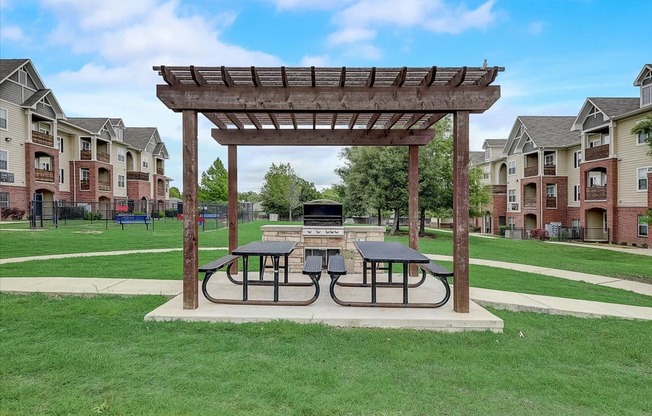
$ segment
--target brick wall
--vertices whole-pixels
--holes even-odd
[[[27,187],[15,186],[0,186],[0,192],[7,192],[9,195],[9,208],[16,208],[21,209],[25,211],[25,216],[27,216],[29,208],[29,202],[31,199],[31,195]]]
[[[638,216],[645,214],[647,208],[617,208],[616,213],[618,220],[618,225],[611,238],[612,242],[617,244],[626,243],[630,245],[634,243],[638,245],[645,244],[649,244],[649,237],[638,237]]]

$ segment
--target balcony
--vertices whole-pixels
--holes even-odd
[[[127,174],[127,180],[132,180],[149,181],[149,173],[144,172],[132,171],[128,171]]]
[[[32,141],[35,143],[51,147],[54,147],[54,137],[51,135],[43,133],[36,131],[32,131]]]
[[[101,191],[111,191],[111,182],[109,181],[98,181],[98,189]]]
[[[80,155],[80,159],[83,160],[92,160],[92,151],[90,150],[81,150]]]
[[[97,160],[101,162],[110,163],[110,154],[105,152],[99,152],[98,150],[97,155]]]
[[[538,165],[533,165],[535,166],[529,166],[524,168],[524,177],[528,177],[537,176],[538,174]]]
[[[86,179],[87,180],[82,179],[81,181],[80,179],[80,190],[90,190],[90,180]]]
[[[157,167],[156,172],[159,175],[164,175],[164,169],[160,167]]]
[[[41,169],[35,169],[35,179],[36,181],[53,183],[54,181],[54,171],[47,170]]]
[[[524,197],[523,206],[524,209],[532,208],[536,208],[537,204],[537,200],[536,196],[526,197],[528,196]]]
[[[556,175],[556,165],[545,165],[544,168],[544,175],[552,175],[552,176]]]
[[[505,185],[492,185],[491,188],[491,193],[494,194],[506,194],[507,192],[507,186]]]
[[[606,158],[609,156],[609,144],[604,144],[606,145],[602,145],[590,148],[585,148],[585,161],[589,161],[594,160]]]
[[[165,196],[165,191],[160,189],[157,192],[157,196],[161,198],[164,198]]]
[[[598,201],[607,200],[607,186],[593,186],[585,188],[585,201]]]
[[[556,208],[557,206],[557,197],[546,197],[546,208]]]

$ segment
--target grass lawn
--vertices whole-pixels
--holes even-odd
[[[144,314],[164,302],[163,297],[48,297],[41,295],[24,296],[0,294],[0,402],[2,415],[68,414],[209,415],[471,415],[581,415],[612,414],[645,415],[652,406],[652,355],[648,352],[652,341],[652,323],[614,319],[589,319],[491,310],[505,321],[505,333],[464,333],[452,334],[400,330],[346,329],[278,322],[259,324],[156,323],[143,321]]]

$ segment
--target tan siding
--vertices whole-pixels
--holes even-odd
[[[574,185],[580,185],[580,171],[579,167],[574,169],[574,153],[582,148],[579,145],[574,147],[566,149],[564,152],[565,156],[565,162],[563,166],[563,176],[568,176],[568,206],[579,207],[580,205],[579,201],[575,202],[573,201],[574,195]]]
[[[0,100],[0,107],[7,110],[8,122],[7,129],[0,130],[0,150],[7,151],[8,167],[7,172],[14,173],[14,183],[9,183],[4,182],[0,183],[0,187],[11,186],[26,186],[25,157],[25,150],[24,145],[28,128],[27,117],[21,108],[4,100]],[[5,137],[10,137],[12,141],[6,142]]]
[[[613,141],[618,162],[618,199],[617,204],[621,207],[647,207],[647,192],[637,190],[637,169],[643,167],[652,167],[652,156],[646,155],[649,148],[645,145],[637,145],[637,138],[631,131],[637,122],[652,114],[652,109],[651,111],[628,119],[620,120],[615,128],[615,138]]]

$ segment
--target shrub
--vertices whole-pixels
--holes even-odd
[[[549,239],[549,236],[547,231],[543,229],[533,229],[531,232],[531,237],[535,239],[540,239],[538,240],[544,241]]]
[[[58,218],[62,220],[69,220],[84,219],[85,217],[86,211],[84,207],[64,207],[58,207]]]
[[[503,236],[505,235],[505,231],[510,229],[511,227],[508,225],[501,225],[499,228],[499,233],[502,237]]]
[[[84,219],[93,221],[102,219],[102,214],[99,212],[94,212],[90,211],[92,212],[86,212],[84,215]]]
[[[163,218],[165,214],[163,211],[152,211],[151,217],[154,218]]]
[[[170,218],[176,218],[177,216],[177,210],[175,209],[166,209],[165,212],[165,217]]]
[[[18,208],[2,208],[1,211],[0,217],[2,220],[9,219],[7,218],[14,220],[21,220],[24,216],[25,212],[26,211]]]

